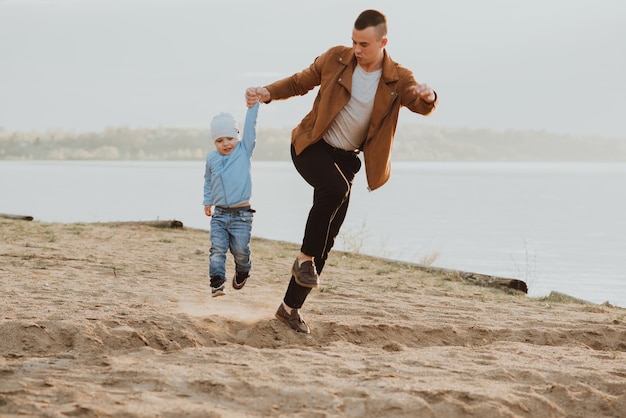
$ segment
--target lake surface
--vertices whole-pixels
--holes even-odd
[[[609,302],[626,308],[626,163],[394,163],[391,180],[382,188],[373,192],[367,191],[363,170],[356,178],[349,212],[336,248],[417,263],[433,262],[434,266],[521,279],[529,283],[529,296],[543,296],[554,290],[597,303]],[[0,161],[0,213],[30,215],[43,222],[95,222],[178,219],[188,227],[209,229],[210,219],[204,216],[202,202],[204,162]],[[313,194],[307,185],[298,175],[290,162],[253,162],[253,205],[256,210],[253,236],[299,243]]]

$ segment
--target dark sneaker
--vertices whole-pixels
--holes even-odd
[[[224,288],[225,288],[224,284],[223,284],[218,287],[211,287],[212,295],[212,297],[222,296],[225,295]]]
[[[292,270],[291,272],[294,277],[297,284],[304,287],[313,288],[318,286],[319,279],[313,261],[305,261],[300,266],[297,258],[292,266]]]
[[[298,309],[292,309],[291,314],[287,313],[282,303],[281,303],[275,315],[279,319],[286,323],[288,325],[294,330],[298,332],[309,334],[310,330],[308,326],[304,321],[299,314]]]
[[[249,277],[249,272],[236,272],[236,273],[233,278],[232,283],[233,288],[238,290],[244,287]]]
[[[225,284],[226,280],[224,278],[217,276],[213,276],[215,277],[211,277],[211,287],[212,297],[215,297],[225,295],[225,290],[224,292]]]

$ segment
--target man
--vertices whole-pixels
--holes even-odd
[[[356,19],[352,33],[352,47],[336,46],[319,56],[307,69],[264,87],[253,87],[246,90],[246,100],[249,108],[259,101],[266,103],[305,94],[317,86],[319,90],[311,111],[292,132],[291,156],[297,172],[314,188],[314,201],[308,217],[301,249],[292,267],[292,276],[283,301],[275,315],[297,332],[309,333],[310,329],[298,313],[311,290],[318,285],[321,272],[347,212],[353,179],[362,166],[358,153],[363,152],[369,190],[374,190],[385,184],[390,175],[390,155],[400,107],[404,106],[413,112],[428,116],[435,108],[438,99],[435,91],[427,85],[416,82],[411,71],[394,62],[385,50],[387,29],[386,17],[377,10],[365,10]]]

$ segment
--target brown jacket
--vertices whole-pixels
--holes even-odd
[[[339,111],[347,104],[351,96],[352,76],[357,63],[351,47],[338,46],[330,49],[321,55],[305,70],[266,86],[270,93],[273,101],[305,94],[317,86],[320,88],[311,110],[292,132],[292,142],[298,155],[307,147],[323,138]],[[411,71],[394,62],[385,51],[380,81],[376,94],[368,132],[363,148],[367,181],[370,190],[375,190],[387,182],[390,175],[390,156],[400,108],[404,106],[413,112],[425,115],[432,113],[437,102],[431,104],[422,100],[412,92],[407,91],[408,87],[418,84],[415,80]]]

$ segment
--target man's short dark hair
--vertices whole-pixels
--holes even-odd
[[[387,24],[385,15],[376,10],[370,9],[362,12],[357,18],[354,24],[354,28],[358,30],[363,30],[369,27],[374,27],[376,28],[380,38],[381,38],[387,35]]]

